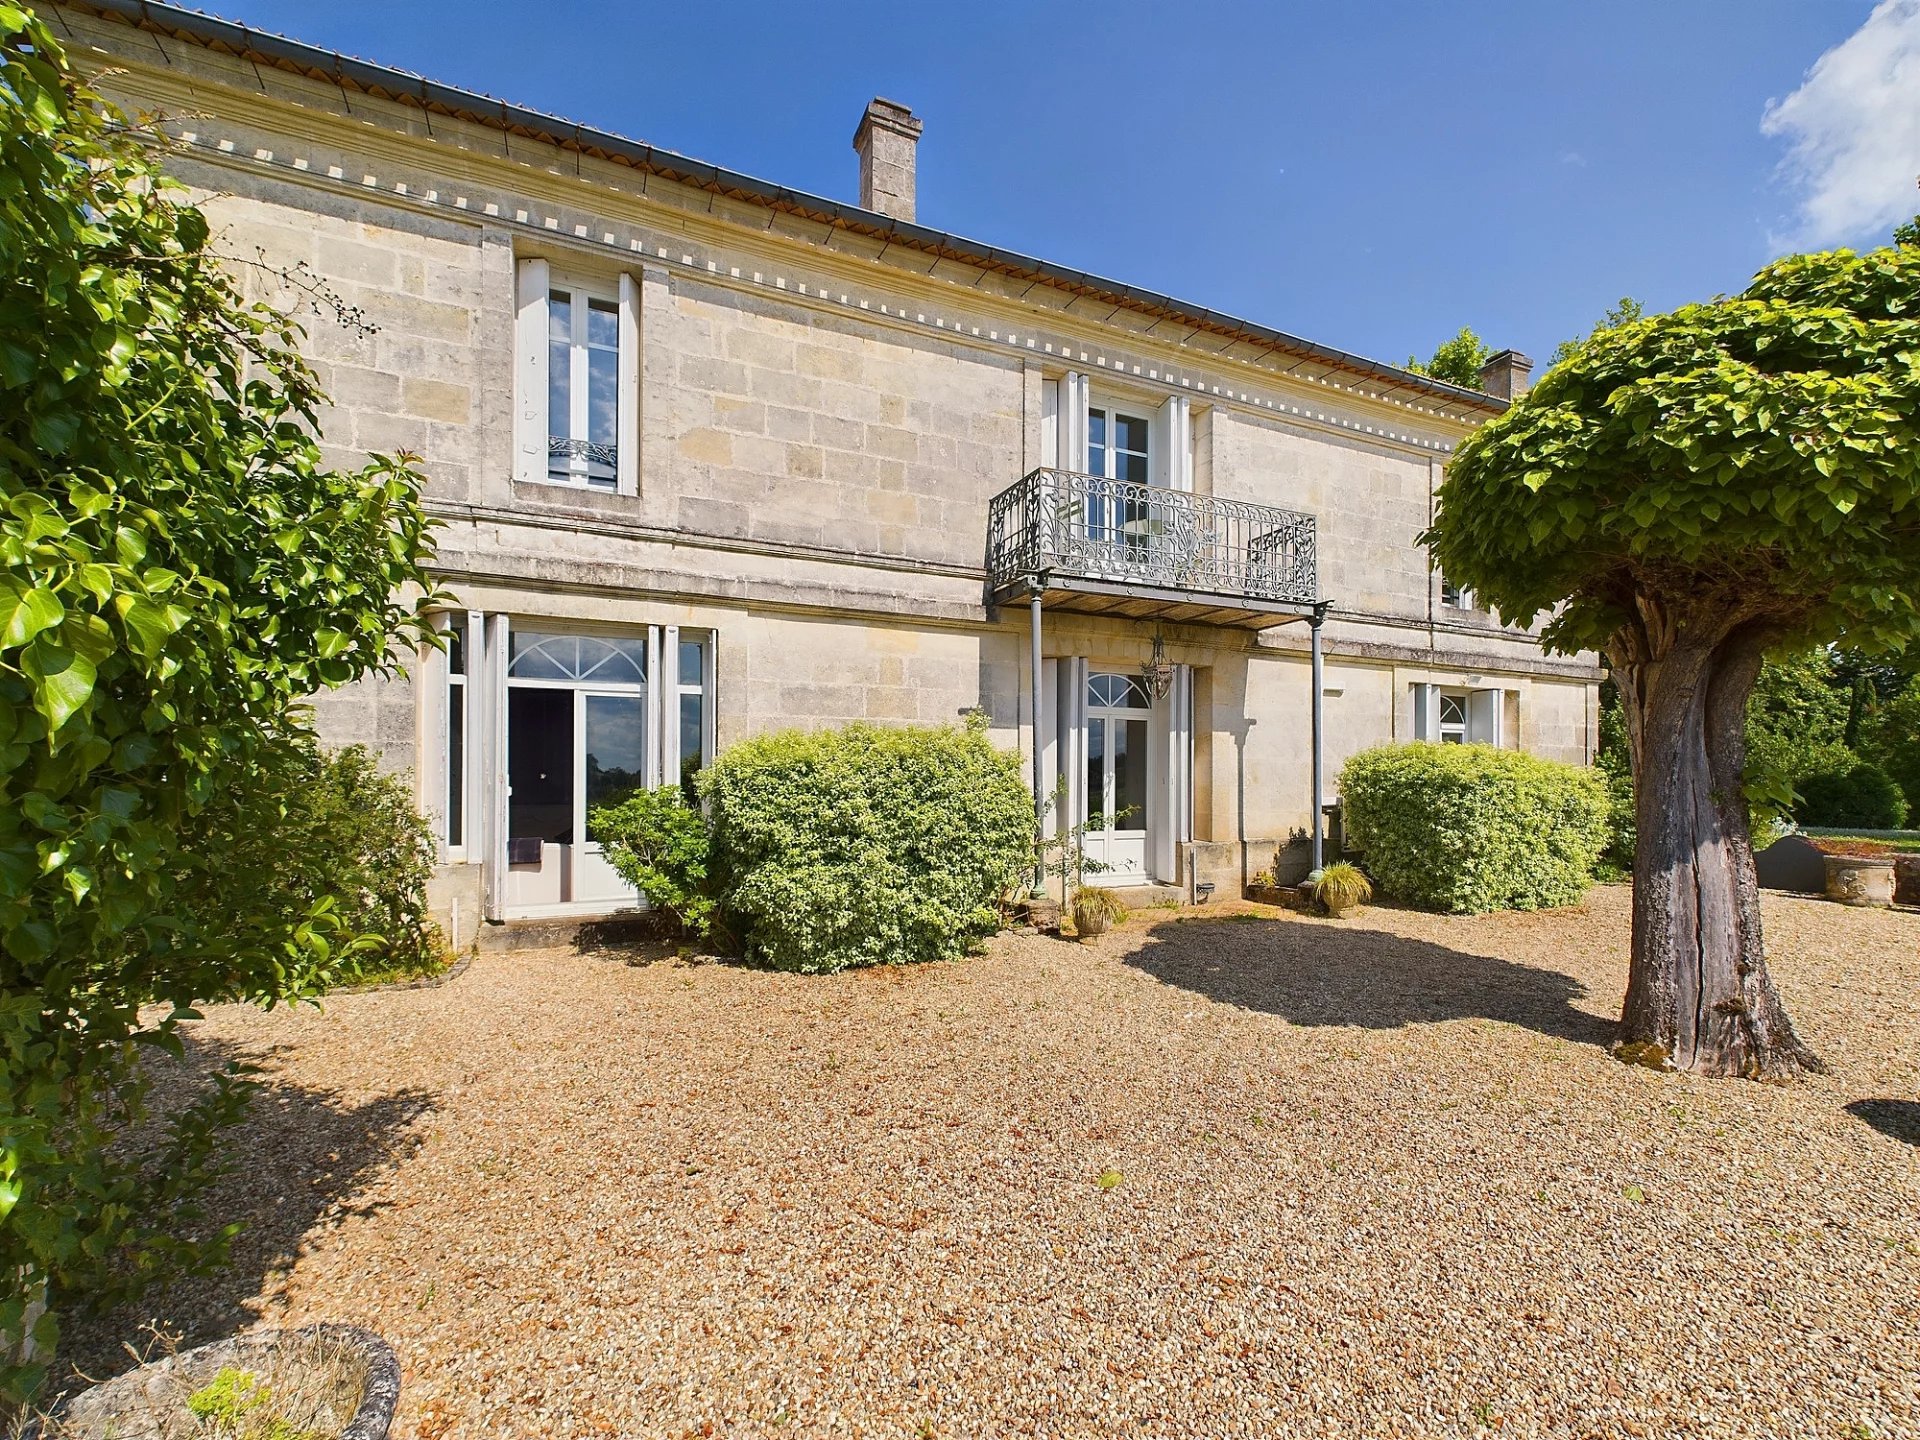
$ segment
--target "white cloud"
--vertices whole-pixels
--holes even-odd
[[[1793,243],[1818,246],[1881,238],[1878,234],[1920,209],[1916,178],[1920,173],[1920,0],[1881,0],[1858,31],[1817,59],[1798,88],[1784,99],[1768,103],[1760,124],[1763,133],[1789,144],[1781,170],[1798,194],[1798,228]]]

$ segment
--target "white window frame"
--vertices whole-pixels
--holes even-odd
[[[637,495],[639,468],[640,285],[632,274],[596,279],[562,270],[534,257],[518,262],[516,340],[516,480],[611,494]],[[617,316],[616,417],[612,484],[592,483],[591,465],[585,456],[568,457],[564,474],[553,474],[551,440],[584,441],[589,430],[589,308],[595,303],[613,308]],[[557,292],[568,295],[572,316],[569,349],[569,409],[565,436],[558,433],[550,413],[550,297]]]
[[[1127,418],[1142,421],[1146,424],[1148,441],[1145,453],[1147,479],[1143,482],[1121,482],[1156,484],[1162,445],[1160,432],[1164,421],[1162,407],[1146,402],[1138,402],[1115,396],[1095,396],[1089,403],[1085,428],[1087,473],[1119,482],[1114,441],[1116,414],[1125,414]],[[1105,440],[1102,447],[1104,468],[1097,471],[1092,468],[1091,420],[1095,414],[1101,415],[1105,423]]]
[[[1464,689],[1441,688],[1437,697],[1435,710],[1436,740],[1440,743],[1467,744],[1468,722],[1470,707],[1470,692]],[[1450,701],[1457,705],[1459,718],[1457,722],[1447,719],[1447,708]]]
[[[441,840],[448,863],[465,862],[474,818],[468,800],[472,792],[470,777],[475,758],[472,752],[472,694],[467,680],[474,663],[473,637],[468,634],[465,614],[444,616],[445,629],[459,635],[461,669],[455,673],[450,656],[442,663],[446,685],[443,701],[446,741],[440,772],[441,790]],[[457,690],[462,702],[457,724],[460,742],[460,775],[453,774],[453,740],[456,728],[452,699]],[[457,790],[460,809],[460,841],[451,840],[451,821]]]
[[[1440,579],[1440,598],[1442,606],[1456,610],[1469,611],[1475,608],[1473,589],[1452,584],[1442,575]]]

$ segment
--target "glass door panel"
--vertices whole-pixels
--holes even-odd
[[[575,836],[574,694],[562,688],[508,687],[508,901],[518,906],[563,904],[571,899],[571,852]]]
[[[581,778],[581,834],[587,835],[586,818],[593,808],[614,804],[645,783],[646,709],[640,692],[603,693],[578,692],[581,711],[583,770]],[[632,891],[607,862],[598,843],[588,840],[581,848],[577,863],[574,899],[588,901],[630,899]]]

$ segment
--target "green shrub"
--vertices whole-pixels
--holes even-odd
[[[956,957],[999,926],[999,899],[1033,859],[1033,814],[1017,754],[994,751],[978,725],[881,729],[860,723],[844,729],[770,734],[728,749],[699,779],[709,809],[720,898],[726,921],[748,957],[782,969],[813,972]]]
[[[1804,825],[1869,829],[1895,829],[1903,826],[1909,809],[1902,791],[1885,769],[1863,761],[1846,768],[1819,772],[1805,777],[1800,784],[1801,802],[1796,808],[1796,818]]]
[[[711,870],[711,843],[706,817],[687,802],[680,786],[673,785],[633,792],[616,806],[596,808],[589,813],[589,834],[604,847],[605,857],[624,881],[634,886],[651,906],[670,915],[684,933],[704,939],[712,934],[717,917]]]
[[[417,811],[409,784],[381,770],[373,753],[360,744],[327,753],[305,735],[294,736],[266,775],[225,791],[188,825],[190,866],[199,867],[188,905],[212,924],[220,914],[275,917],[275,924],[293,927],[322,899],[331,896],[345,936],[359,938],[353,954],[336,978],[350,982],[432,972],[446,961],[444,938],[427,917],[427,887],[438,858],[432,826]]]
[[[1384,893],[1403,902],[1456,913],[1552,907],[1576,902],[1592,882],[1595,866],[1610,835],[1607,785],[1600,773],[1486,746],[1420,743],[1365,750],[1348,760],[1341,777],[1347,844],[1365,855],[1367,868]]]

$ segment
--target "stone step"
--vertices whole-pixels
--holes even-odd
[[[631,912],[605,916],[569,916],[517,919],[483,925],[478,938],[481,953],[505,953],[541,949],[589,950],[605,946],[639,942],[658,938],[659,919],[644,912]]]

